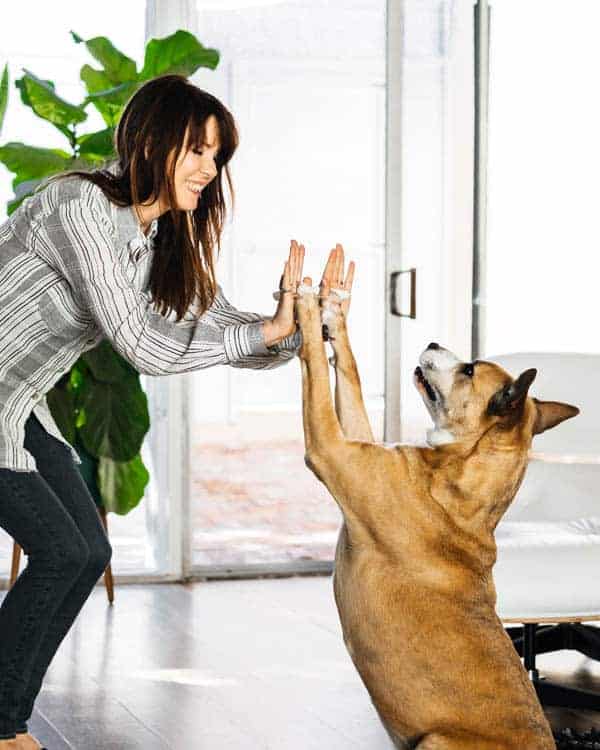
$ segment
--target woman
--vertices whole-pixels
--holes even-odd
[[[233,197],[228,164],[239,143],[233,116],[217,99],[175,74],[147,81],[129,100],[114,135],[118,160],[106,169],[89,172],[71,171],[51,178],[21,205],[0,228],[0,330],[3,346],[0,362],[0,526],[23,547],[29,562],[0,606],[0,749],[36,750],[42,746],[26,729],[48,665],[110,560],[112,551],[94,503],[76,465],[82,461],[57,428],[45,402],[45,394],[82,354],[104,338],[141,373],[156,375],[187,372],[219,364],[258,369],[276,368],[293,358],[302,341],[294,320],[294,296],[302,275],[304,248],[293,240],[280,283],[279,303],[273,318],[238,310],[228,302],[214,276],[214,244],[219,249],[225,211],[221,180],[224,171]],[[343,287],[343,249],[339,246],[331,252],[323,277],[324,288]],[[345,281],[347,290],[352,286],[353,264]]]

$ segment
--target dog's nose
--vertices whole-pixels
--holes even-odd
[[[428,349],[438,350],[440,347],[436,342],[430,342],[427,348]]]

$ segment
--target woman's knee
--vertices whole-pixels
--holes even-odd
[[[107,538],[100,539],[94,543],[89,545],[89,557],[87,563],[88,569],[99,577],[104,571],[108,565],[112,557],[112,547]]]
[[[60,540],[56,539],[53,545],[42,552],[38,551],[29,555],[30,562],[38,562],[46,568],[51,568],[65,575],[77,576],[86,568],[90,559],[90,549],[84,537],[80,534],[73,534],[66,538]]]

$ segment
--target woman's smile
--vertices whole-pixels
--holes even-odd
[[[191,180],[187,180],[186,185],[188,189],[197,194],[201,193],[206,183],[196,182]]]

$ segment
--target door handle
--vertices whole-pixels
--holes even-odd
[[[390,311],[392,315],[416,319],[416,267],[402,271],[392,272],[390,275]],[[399,278],[405,274],[409,274],[407,281],[409,285],[409,311],[402,312],[399,308],[399,297],[398,290],[400,286],[400,282]],[[404,301],[400,298],[400,304]]]

